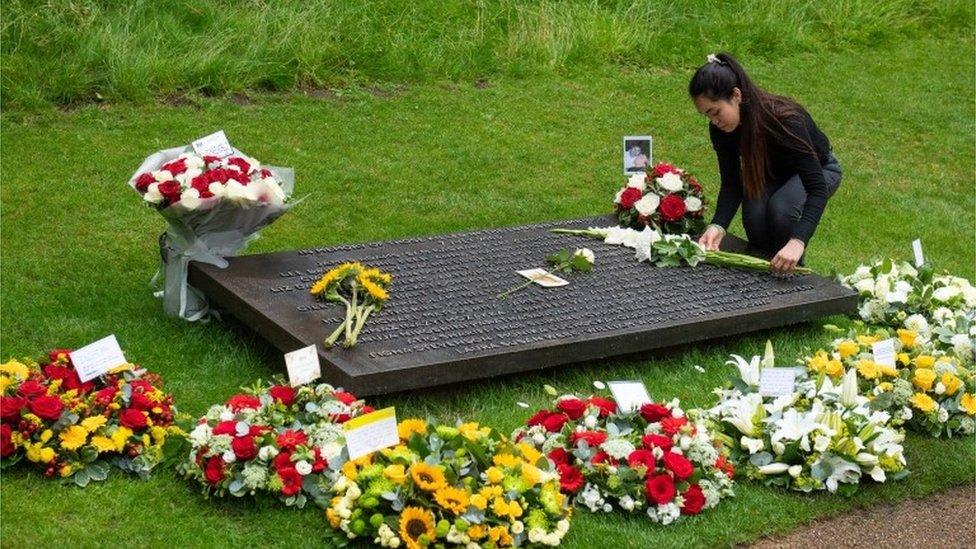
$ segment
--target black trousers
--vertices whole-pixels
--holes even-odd
[[[778,188],[755,199],[747,199],[743,200],[742,222],[750,245],[774,256],[790,240],[794,223],[800,218],[807,196],[806,192],[798,175],[794,175]],[[839,186],[842,178],[842,171],[835,157],[831,154],[827,164],[823,166],[823,172],[828,188],[828,192],[831,197]]]

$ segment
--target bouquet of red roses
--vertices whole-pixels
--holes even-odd
[[[153,279],[154,285],[162,272],[165,284],[157,296],[163,298],[164,312],[192,321],[204,318],[209,309],[202,293],[187,284],[187,267],[190,260],[226,267],[225,257],[235,255],[263,228],[288,211],[295,204],[289,200],[293,189],[294,175],[291,169],[265,166],[228,145],[225,156],[198,154],[190,147],[179,147],[156,152],[147,158],[129,180],[129,185],[167,220],[167,229],[160,238],[162,266]]]
[[[513,440],[526,442],[545,453],[555,464],[560,475],[562,491],[572,497],[575,504],[592,512],[610,512],[616,507],[628,512],[644,512],[656,523],[667,525],[685,515],[693,515],[715,506],[725,497],[732,495],[732,465],[727,462],[720,443],[716,442],[702,424],[689,421],[676,399],[666,404],[651,403],[631,412],[620,411],[613,399],[597,396],[584,398],[573,395],[564,395],[556,399],[552,408],[539,411],[513,433]]]
[[[111,464],[146,479],[154,467],[163,460],[163,448],[170,435],[181,433],[174,424],[173,397],[160,390],[161,380],[157,375],[147,373],[128,363],[95,380],[82,383],[70,359],[68,349],[50,351],[43,364],[11,360],[0,366],[0,456],[5,467],[26,458],[43,469],[46,477],[58,476],[70,479],[79,486],[106,479]]]
[[[242,497],[246,495],[271,494],[290,506],[303,507],[309,498],[324,508],[329,502],[327,495],[331,487],[329,472],[330,461],[338,462],[344,448],[344,433],[342,424],[353,417],[373,411],[353,395],[326,384],[300,386],[296,388],[283,384],[264,384],[260,383],[231,397],[226,403],[212,406],[187,436],[190,446],[187,458],[178,468],[183,475],[202,484],[205,495]]]
[[[658,163],[645,173],[631,175],[629,181],[615,196],[616,214],[621,226],[640,230],[647,226],[671,234],[692,234],[700,232],[704,226],[704,215],[706,203],[702,187],[696,178],[683,170],[667,163]]]

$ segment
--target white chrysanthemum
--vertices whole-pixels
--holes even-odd
[[[968,362],[973,359],[974,347],[973,341],[968,334],[956,334],[951,337],[950,342],[953,347],[953,353],[960,359]]]
[[[148,186],[146,193],[144,195],[144,201],[154,204],[160,204],[164,199],[163,195],[158,191],[159,183],[153,183]]]
[[[189,188],[181,193],[180,202],[181,209],[189,210],[193,210],[199,207],[201,203],[200,195],[198,190],[194,188]]]
[[[242,475],[245,486],[253,490],[259,489],[264,487],[267,481],[268,475],[268,471],[266,467],[256,462],[252,461],[246,464],[242,472]]]
[[[200,423],[190,433],[188,437],[194,447],[200,447],[206,445],[212,435],[212,429],[207,423]]]
[[[944,302],[942,303],[948,302],[962,293],[959,287],[953,286],[944,286],[934,290],[932,294],[932,298],[937,301]]]
[[[174,178],[173,174],[167,170],[159,170],[151,172],[151,174],[157,182],[163,182],[173,180]]]

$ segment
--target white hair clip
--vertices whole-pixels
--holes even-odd
[[[714,63],[723,64],[723,62],[714,54],[708,54],[707,57],[707,63]]]

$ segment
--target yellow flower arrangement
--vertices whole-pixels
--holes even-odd
[[[937,406],[936,401],[924,393],[915,393],[910,399],[910,401],[914,407],[926,413],[934,410]]]

